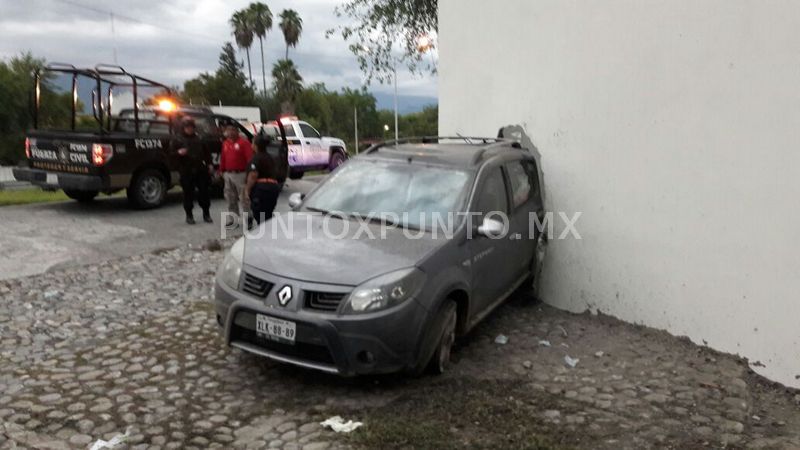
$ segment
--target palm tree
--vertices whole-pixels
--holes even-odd
[[[233,29],[233,34],[238,47],[246,50],[248,71],[249,78],[251,85],[253,82],[249,50],[252,45],[254,38],[254,31],[246,10],[235,11],[230,20],[230,24]]]
[[[283,33],[286,44],[286,50],[285,59],[288,60],[289,47],[295,47],[302,32],[302,20],[297,12],[292,9],[287,9],[282,11],[280,15],[281,21],[279,25]]]
[[[267,33],[272,27],[273,16],[269,8],[266,4],[260,2],[250,3],[247,11],[253,27],[253,31],[259,40],[261,53],[262,71],[262,82],[264,94],[266,94],[266,85],[265,64],[263,46],[263,40]]]
[[[292,61],[284,59],[275,63],[272,70],[273,86],[277,100],[278,98],[281,102],[282,113],[293,113],[294,103],[297,97],[301,92],[303,87],[302,82],[303,80],[296,67]]]

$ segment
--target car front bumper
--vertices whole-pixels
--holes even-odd
[[[12,169],[14,177],[19,181],[27,181],[34,185],[47,188],[57,188],[70,190],[87,191],[103,191],[107,189],[107,185],[102,177],[97,175],[89,175],[54,172],[25,167],[16,167]],[[48,174],[52,176],[48,180]]]
[[[412,368],[418,363],[421,332],[428,313],[416,300],[409,300],[393,308],[375,313],[355,315],[339,315],[334,312],[319,312],[305,307],[304,294],[309,290],[320,289],[319,285],[305,283],[286,279],[276,281],[273,277],[274,291],[289,282],[298,294],[284,307],[280,306],[273,291],[264,298],[259,298],[231,288],[218,280],[215,287],[217,321],[223,327],[226,344],[279,361],[344,376],[397,372]],[[256,334],[256,313],[294,322],[296,326],[296,336],[294,345],[269,340]]]

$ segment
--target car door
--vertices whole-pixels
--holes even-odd
[[[300,133],[299,126],[293,123],[283,123],[283,127],[285,132],[288,145],[288,162],[290,167],[301,167],[309,165],[302,138],[302,133]]]
[[[536,180],[531,179],[531,173],[523,160],[516,160],[504,164],[508,178],[511,202],[511,210],[509,218],[509,239],[515,241],[517,245],[512,246],[511,260],[518,277],[524,275],[529,269],[535,246],[534,236],[530,234],[530,226],[539,208],[535,206],[537,195]]]
[[[506,178],[500,165],[484,168],[481,175],[471,208],[472,235],[467,244],[471,258],[470,263],[472,270],[472,285],[477,315],[481,313],[491,306],[509,289],[515,275],[512,269],[515,265],[509,263],[509,253],[512,249],[514,241],[510,240],[505,234],[495,238],[479,235],[476,230],[485,217],[500,218],[501,214],[508,214],[509,204]]]
[[[320,133],[310,125],[304,122],[299,122],[298,124],[301,130],[303,137],[303,146],[308,155],[309,165],[320,165],[328,163],[328,154],[323,148]]]
[[[211,116],[206,116],[198,115],[193,117],[196,125],[196,131],[201,140],[208,146],[212,159],[212,163],[217,170],[219,167],[223,139],[222,131],[215,117]]]

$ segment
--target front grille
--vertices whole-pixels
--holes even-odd
[[[305,304],[306,308],[311,309],[325,311],[336,311],[346,294],[344,293],[321,292],[313,291],[305,291]]]
[[[301,360],[329,365],[334,365],[334,361],[330,352],[326,346],[296,341],[294,345],[285,343],[277,342],[257,335],[255,331],[234,324],[231,331],[231,341],[243,341],[288,357],[292,357]],[[298,332],[301,332],[302,324],[298,323]]]
[[[260,298],[265,298],[268,294],[273,286],[274,284],[250,274],[245,273],[242,290],[245,292]]]

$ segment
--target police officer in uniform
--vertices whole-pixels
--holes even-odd
[[[282,188],[278,181],[279,171],[273,159],[267,152],[267,147],[272,139],[262,131],[256,136],[254,144],[255,153],[249,164],[244,192],[245,196],[245,203],[249,205],[255,221],[259,224],[272,218],[279,194]]]
[[[196,191],[197,195],[197,202],[203,212],[203,220],[208,223],[213,223],[210,213],[210,205],[209,186],[211,181],[210,175],[213,170],[211,154],[209,149],[196,133],[196,128],[194,119],[186,115],[181,121],[181,132],[171,141],[170,150],[177,160],[177,164],[180,175],[180,182],[183,192],[183,202],[187,224],[195,224],[193,209]]]

